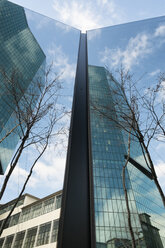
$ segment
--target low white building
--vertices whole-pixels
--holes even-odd
[[[19,201],[11,216],[6,224],[2,234],[0,238],[0,248],[29,248],[36,247],[41,248],[48,247],[46,248],[56,247],[59,220],[61,203],[61,198],[62,190],[41,199],[31,195],[27,194],[23,195]],[[0,227],[16,200],[15,199],[5,204],[0,205]]]

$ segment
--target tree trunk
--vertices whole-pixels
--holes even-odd
[[[129,205],[128,195],[127,192],[125,180],[125,170],[127,166],[129,160],[130,154],[130,147],[131,137],[131,133],[129,133],[128,144],[128,152],[127,159],[124,166],[123,165],[122,173],[123,187],[125,196],[126,204],[127,211],[128,215],[128,224],[129,230],[132,240],[132,248],[136,248],[136,244],[133,230],[131,222],[131,215]]]

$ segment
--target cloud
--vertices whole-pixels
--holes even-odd
[[[160,74],[160,69],[156,69],[158,70],[155,70],[150,73],[149,72],[149,76],[153,77],[154,76],[158,74],[159,72]]]
[[[39,188],[40,185],[47,185],[48,188],[53,190],[54,191],[62,188],[64,175],[65,162],[65,158],[57,157],[55,157],[52,161],[51,165],[41,162],[38,162],[38,163],[34,169],[34,172],[32,177],[29,182],[29,188]]]
[[[165,81],[162,81],[161,83],[161,87],[159,93],[159,100],[164,102],[165,98]]]
[[[17,181],[18,187],[21,185],[23,185],[23,184],[27,178],[28,174],[29,174],[28,171],[23,168],[22,168],[18,165],[17,165],[13,172],[11,179],[11,181],[9,187],[10,188],[12,188],[15,183],[15,186]],[[35,185],[36,184],[36,180],[33,176],[30,180],[31,180],[31,185]]]
[[[61,189],[62,189],[64,176],[65,164],[66,158],[65,160],[65,155],[64,155],[60,157],[51,152],[54,150],[49,150],[46,152],[52,154],[48,156],[45,153],[45,160],[44,157],[35,165],[32,175],[29,180],[24,193],[29,193],[38,197],[42,197],[46,195],[57,191]],[[4,203],[6,200],[8,201],[18,196],[27,177],[30,169],[29,166],[26,166],[24,160],[24,164],[18,164],[14,170],[12,174],[6,189],[3,199]],[[1,180],[2,181],[4,177],[0,176]],[[30,163],[27,164],[29,165]]]
[[[154,36],[158,37],[156,36],[165,36],[165,25],[162,25],[157,28],[156,29],[154,35]]]
[[[62,2],[59,0],[54,0],[53,5],[55,12],[56,19],[68,24],[81,30],[84,32],[85,31],[91,29],[99,28],[100,27],[114,24],[118,22],[122,19],[123,14],[120,9],[119,6],[116,6],[113,0],[108,1],[104,0],[100,0],[96,1],[95,2],[91,1],[86,2],[81,0],[78,2],[74,0]]]
[[[60,75],[60,79],[65,79],[67,83],[69,81],[67,80],[73,79],[75,78],[76,66],[74,63],[70,63],[68,56],[64,53],[61,46],[58,46],[54,44],[52,44],[52,46],[48,49],[49,59],[49,60],[53,61],[53,65],[55,68],[57,73]]]
[[[73,28],[71,26],[63,24],[63,23],[57,21],[56,20],[55,25],[66,32],[68,32]]]
[[[139,64],[142,59],[146,57],[148,56],[146,55],[153,53],[155,50],[155,48],[160,48],[165,43],[165,39],[163,38],[165,35],[165,25],[161,25],[156,28],[150,33],[145,32],[139,33],[134,37],[131,37],[128,41],[127,45],[123,48],[120,48],[120,45],[113,49],[108,48],[110,47],[105,46],[103,51],[100,52],[100,61],[109,67],[118,67],[122,64],[125,68],[130,70],[132,66]],[[150,76],[154,76],[161,71],[157,69],[149,74]]]
[[[96,30],[89,31],[87,34],[88,40],[91,40],[97,37],[100,37],[101,35],[101,29],[94,29]]]
[[[159,89],[156,95],[155,96],[155,104],[156,102],[155,109],[158,117],[161,118],[161,122],[163,125],[164,120],[163,115],[164,117],[164,110],[163,106],[165,99],[165,82],[164,80],[160,82]],[[148,95],[148,98],[153,97],[153,92],[155,92],[156,88],[155,84],[154,84],[150,86],[150,88],[145,90],[145,91]],[[157,135],[158,142],[159,141],[164,141],[165,139],[164,135],[160,132],[160,135]],[[155,71],[148,75],[151,75],[152,73],[152,77],[153,76],[159,73],[161,71]],[[157,79],[158,83],[160,79]],[[160,145],[161,147],[161,142]]]
[[[37,22],[36,28],[39,30],[43,28],[48,26],[51,21],[52,23],[52,20],[50,18],[42,16],[42,18],[40,18],[39,22]]]
[[[56,12],[57,12],[59,16],[58,18],[64,22],[65,23],[67,23],[80,29],[83,31],[85,31],[87,26],[90,28],[96,27],[96,26],[98,23],[98,17],[94,18],[92,11],[91,13],[91,8],[89,3],[88,6],[84,6],[87,4],[82,4],[78,2],[74,1],[68,2],[70,3],[65,2],[61,3],[61,1],[54,1],[53,7]]]
[[[35,23],[35,28],[39,30],[43,28],[48,27],[51,22],[54,23],[52,24],[56,23],[54,21],[52,22],[52,19],[47,17],[43,15],[36,15],[36,13],[32,13],[34,12],[27,10],[29,9],[25,9],[25,12],[28,24],[31,26],[31,22],[32,22],[34,26]]]
[[[155,169],[160,183],[163,190],[165,193],[165,179],[164,181],[165,175],[165,162],[164,162],[161,160],[159,160],[155,165]]]
[[[34,26],[35,23],[35,28],[39,30],[46,27],[49,27],[50,23],[52,25],[54,25],[59,28],[65,31],[65,32],[69,32],[72,28],[71,26],[67,25],[52,19],[47,16],[41,15],[37,15],[33,13],[33,12],[26,9],[25,8],[25,12],[27,20],[29,24],[30,25],[31,25],[30,22],[32,22]]]
[[[113,19],[113,21],[121,19],[118,17],[121,15],[125,16],[124,15],[124,12],[123,14],[119,6],[116,5],[114,1],[104,0],[97,0],[98,5],[99,9],[103,9],[102,10],[105,14],[109,14],[109,15],[111,18],[111,20],[109,20],[109,18],[108,17],[108,22],[110,21],[110,23]],[[111,25],[112,24],[107,23],[107,25]]]
[[[41,158],[36,164],[33,170],[32,175],[25,189],[25,193],[29,193],[38,197],[43,197],[47,195],[62,189],[63,185],[66,157],[68,138],[66,135],[56,136],[51,143]],[[29,173],[31,167],[36,158],[37,154],[35,146],[32,148],[28,148],[28,150],[25,150],[21,159],[14,170],[9,181],[2,200],[4,202],[14,199],[18,196]],[[2,183],[5,177],[0,175],[0,186],[2,186]],[[7,174],[7,170],[5,174]],[[54,144],[57,143],[57,145]]]
[[[149,35],[148,35],[144,33],[140,33],[130,39],[126,48],[122,50],[121,48],[111,49],[110,49],[107,47],[105,47],[104,51],[100,53],[101,57],[102,57],[101,62],[103,62],[105,64],[110,65],[115,67],[121,65],[119,64],[123,64],[126,69],[130,69],[133,65],[138,64],[140,59],[144,58],[146,55],[152,52],[151,44]]]

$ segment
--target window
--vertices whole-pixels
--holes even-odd
[[[14,202],[13,204],[9,205],[7,209],[9,211],[13,208]]]
[[[23,205],[24,201],[24,196],[23,199],[19,200],[16,206],[17,207],[21,205]]]
[[[21,248],[22,246],[25,234],[25,231],[21,232],[20,232],[16,234],[16,236],[13,248]]]
[[[21,222],[24,222],[30,219],[31,209],[29,208],[25,209],[24,209],[22,213],[21,220]]]
[[[43,245],[48,243],[49,242],[50,230],[51,226],[51,222],[44,224],[40,226],[38,237],[37,242],[37,246]]]
[[[16,214],[12,216],[11,215],[10,227],[18,224],[20,213]]]
[[[47,200],[44,202],[44,208],[43,213],[47,213],[51,211],[55,208],[54,204],[54,200],[56,199],[52,198]]]
[[[7,237],[3,248],[11,248],[14,236],[15,235],[11,235]]]
[[[52,233],[51,242],[56,242],[57,241],[58,229],[59,224],[59,220],[55,220],[53,223],[53,228]]]
[[[0,208],[1,214],[2,214],[8,211],[7,209],[8,208],[4,206]]]
[[[40,203],[38,204],[33,206],[32,209],[32,218],[34,218],[40,215],[41,213],[42,207],[42,203]]]
[[[61,203],[62,195],[57,195],[56,198],[56,202],[55,209],[57,209],[61,207]]]
[[[2,219],[0,222],[0,228],[1,228],[3,221]]]
[[[3,246],[4,238],[1,238],[0,241],[0,247],[2,247]]]
[[[8,228],[10,225],[11,216],[10,216],[7,221],[4,228]],[[5,220],[4,219],[4,221],[5,221]]]
[[[142,229],[146,231],[148,231],[148,228],[146,224],[142,224]]]
[[[35,240],[37,231],[37,227],[35,227],[33,228],[28,230],[27,233],[25,241],[24,248],[30,248],[34,247]]]

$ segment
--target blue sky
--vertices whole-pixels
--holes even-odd
[[[160,16],[164,15],[165,7],[165,0],[133,0],[91,0],[87,1],[81,0],[45,0],[13,0],[10,2],[16,3],[30,9],[53,18],[57,20],[78,28],[83,30],[90,29],[112,25],[122,23],[138,20],[154,17]]]
[[[133,0],[118,0],[114,1],[112,0],[81,1],[41,0],[12,0],[12,2],[45,15],[54,19],[60,21],[77,28],[83,31],[118,24],[149,18],[160,16],[164,15],[165,5],[165,0]],[[40,16],[33,18],[30,11],[26,11],[29,26],[43,50],[48,54],[51,60],[51,56],[55,58],[54,62],[57,70],[59,67],[59,73],[63,73],[62,76],[64,80],[70,80],[66,82],[69,90],[69,84],[74,82],[74,78],[76,66],[76,57],[78,46],[78,34],[77,30],[73,30]],[[33,194],[39,197],[43,197],[56,191],[62,188],[65,163],[65,154],[60,155],[58,151],[63,148],[59,147],[56,152],[52,144],[41,160],[37,164],[25,192]],[[95,54],[94,60],[97,61],[97,55],[102,55],[105,63],[115,63],[122,60],[127,62],[127,66],[131,64],[138,67],[137,59],[141,60],[141,51],[146,50],[146,54],[150,54],[151,49],[150,45],[153,36],[149,33],[144,36],[139,36],[135,34],[125,39],[127,43],[121,50],[117,50],[119,55],[117,59],[113,51],[108,48],[109,44],[109,39],[104,28],[101,37],[98,31],[92,33],[93,35],[89,41],[89,45],[91,53]],[[27,175],[29,166],[28,159],[29,154],[27,153],[17,167],[14,172],[3,200],[5,202],[12,199],[17,196],[21,188],[21,186]],[[165,164],[162,155],[165,147],[162,143],[154,151],[155,160],[158,170],[158,175],[165,190]],[[130,52],[136,45],[136,62],[135,59],[135,54]],[[54,37],[54,33],[50,31],[57,29],[58,36]],[[114,61],[106,61],[110,54]],[[101,39],[104,34],[107,39],[107,44],[105,39]],[[98,46],[99,54],[94,50]],[[158,68],[152,70],[153,73]],[[94,41],[96,46],[92,45]],[[72,92],[73,87],[70,88]],[[71,93],[69,97],[72,98]],[[102,47],[106,48],[101,50]],[[55,42],[49,42],[53,40]],[[127,59],[129,56],[129,62]],[[116,45],[115,39],[114,44]],[[90,61],[90,52],[89,59]]]

